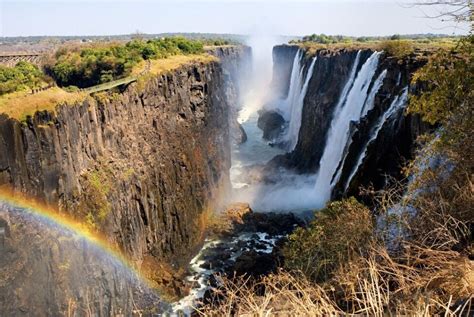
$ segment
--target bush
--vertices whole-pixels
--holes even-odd
[[[332,202],[324,209],[315,213],[315,218],[307,228],[299,228],[291,235],[283,250],[285,261],[285,268],[292,270],[297,270],[301,271],[310,279],[314,281],[324,281],[331,277],[333,271],[342,263],[346,262],[356,253],[358,253],[367,246],[372,238],[373,232],[373,220],[369,209],[360,203],[355,198],[351,198],[340,201]]]
[[[98,46],[79,49],[59,49],[55,55],[55,60],[49,63],[46,67],[47,71],[57,82],[61,86],[68,86],[73,85],[82,88],[88,87],[112,81],[130,75],[132,70],[139,62],[149,59],[165,58],[171,55],[182,54],[195,54],[203,52],[203,44],[199,41],[188,40],[182,37],[174,37],[170,38],[156,39],[145,41],[140,39],[132,40],[124,45],[114,44],[106,46]]]
[[[407,40],[403,40],[397,39],[395,40],[388,40],[381,42],[380,47],[380,49],[384,50],[386,52],[390,55],[399,58],[401,58],[413,52],[413,46],[411,42]]]
[[[318,34],[313,34],[308,36],[304,36],[302,39],[303,42],[308,41],[323,44],[328,44],[344,42],[350,42],[353,40],[349,37],[348,37],[340,35],[330,36],[332,35]]]
[[[474,177],[474,120],[472,108],[474,101],[474,73],[473,52],[474,36],[471,35],[460,42],[456,48],[450,51],[441,51],[431,57],[428,63],[416,73],[413,80],[426,89],[421,95],[410,97],[409,112],[420,114],[426,121],[443,126],[432,139],[430,148],[424,151],[412,165],[411,173],[417,175],[410,190],[418,193],[412,203],[418,211],[412,225],[415,236],[433,248],[440,245],[444,248],[460,250],[474,255],[474,193],[473,189]],[[442,160],[443,164],[436,169],[431,163],[434,159]]]
[[[45,77],[42,72],[37,66],[27,62],[19,61],[14,67],[10,67],[0,66],[0,95],[4,94],[23,90],[28,89],[32,89],[40,87],[45,81]]]

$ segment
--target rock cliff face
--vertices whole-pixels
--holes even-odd
[[[289,88],[292,68],[293,64],[294,57],[298,50],[298,46],[284,45],[279,45],[274,47],[272,52],[273,62],[273,76],[271,86],[272,86],[272,90],[276,93],[275,97],[283,99],[288,95]]]
[[[234,145],[239,145],[247,141],[247,136],[245,131],[241,125],[237,121],[238,114],[237,113],[240,93],[243,88],[242,85],[243,80],[249,76],[251,68],[251,48],[247,46],[241,46],[237,48],[231,47],[223,47],[212,51],[212,54],[220,58],[224,72],[224,75],[222,83],[222,89],[224,89],[231,105],[229,118],[231,141]],[[229,57],[238,55],[240,58],[229,58]]]
[[[170,73],[148,80],[144,87],[133,84],[120,94],[92,98],[80,104],[58,106],[56,113],[38,112],[24,124],[0,115],[0,185],[8,185],[19,191],[26,193],[79,218],[100,229],[112,241],[119,245],[125,252],[139,263],[149,257],[184,265],[193,249],[201,241],[203,212],[221,202],[229,188],[230,147],[229,138],[229,97],[222,84],[225,79],[222,62],[214,62],[186,65]],[[241,51],[229,49],[221,52],[221,58],[238,59]]]
[[[117,258],[79,236],[43,221],[19,208],[0,203],[0,228],[9,223],[11,229],[3,242],[0,241],[0,316],[136,316],[143,315],[148,316],[147,312],[163,311],[167,306],[154,291],[129,268]]]
[[[320,50],[316,52],[317,59],[304,101],[301,126],[297,145],[291,153],[277,157],[272,161],[272,165],[282,165],[295,170],[300,173],[316,173],[319,168],[319,163],[326,145],[326,139],[333,117],[333,113],[357,55],[357,51],[341,49],[336,51]],[[400,166],[406,159],[411,157],[415,139],[419,134],[428,128],[418,117],[404,116],[401,111],[389,126],[383,126],[376,140],[370,143],[366,157],[348,186],[347,194],[357,194],[359,186],[373,184],[377,189],[384,185],[386,175],[400,176]],[[374,107],[358,124],[354,123],[351,129],[352,140],[347,157],[344,163],[340,180],[334,189],[333,196],[337,197],[343,195],[351,171],[356,164],[363,144],[367,142],[377,120],[388,108],[395,97],[401,94],[404,88],[409,86],[410,80],[413,72],[424,64],[426,57],[422,52],[417,52],[400,60],[382,53],[374,78],[370,84],[372,86],[375,80],[382,71],[387,70],[387,74],[382,85],[375,96]],[[297,47],[284,45],[274,48],[275,64],[283,60],[290,64],[296,53]],[[274,76],[280,78],[289,78],[292,67],[276,67]],[[367,49],[360,52],[358,70],[374,51]],[[307,52],[304,58],[305,69],[309,67],[312,56]],[[288,90],[288,86],[280,87],[283,96]]]

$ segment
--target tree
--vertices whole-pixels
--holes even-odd
[[[440,18],[444,21],[459,22],[472,22],[473,18],[473,9],[474,7],[473,0],[420,0],[412,5],[424,7],[430,7],[434,9],[435,13],[424,13],[429,18]]]

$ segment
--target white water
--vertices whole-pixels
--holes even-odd
[[[313,74],[314,66],[316,61],[316,57],[313,58],[306,74],[306,77],[303,82],[304,67],[301,67],[301,63],[300,50],[295,58],[296,63],[293,64],[292,77],[290,84],[290,92],[285,103],[290,107],[289,119],[288,117],[289,125],[284,140],[286,144],[286,150],[289,152],[294,149],[298,141],[299,131],[301,126],[303,105],[309,82]]]
[[[316,178],[315,191],[321,208],[330,199],[332,190],[339,179],[340,173],[337,173],[338,166],[343,162],[345,150],[349,142],[350,132],[350,126],[352,121],[359,121],[367,100],[367,95],[370,83],[377,69],[380,52],[374,52],[360,69],[352,84],[350,78],[345,87],[335,110],[334,114],[328,134],[324,151],[320,161],[319,171]],[[358,57],[352,69],[351,75],[357,65]]]
[[[366,116],[369,110],[373,109],[374,105],[375,96],[378,91],[382,85],[387,73],[387,70],[384,70],[378,77],[375,81],[367,97],[358,119],[357,122],[362,118]],[[343,170],[344,164],[348,154],[348,150],[351,144],[352,144],[352,140],[351,136],[348,136],[347,145],[346,143],[345,150],[343,156],[340,160],[334,177],[332,181],[332,188],[336,185],[340,178]]]
[[[382,85],[387,73],[387,70],[384,70],[379,76],[374,83],[368,96],[360,115],[361,118],[366,116],[369,111],[373,109],[374,105],[374,101],[376,93],[377,93]]]
[[[349,186],[352,179],[365,158],[367,153],[368,147],[373,141],[377,139],[379,133],[386,121],[390,119],[394,114],[403,109],[406,105],[408,94],[408,88],[405,88],[400,96],[396,96],[389,107],[378,120],[375,125],[372,134],[367,142],[365,143],[363,152],[360,155],[356,164],[353,168],[350,175],[347,180],[343,189],[347,190],[348,186]]]
[[[244,201],[250,203],[251,207],[260,211],[283,210],[292,210],[312,207],[315,203],[309,203],[300,197],[302,192],[307,192],[303,196],[307,197],[311,192],[314,182],[314,176],[303,176],[295,175],[285,170],[280,170],[278,183],[268,184],[259,180],[260,171],[253,170],[249,179],[245,179],[247,174],[244,174],[247,168],[252,166],[263,165],[277,155],[284,154],[285,150],[275,146],[271,146],[262,138],[263,132],[257,127],[258,111],[265,104],[269,108],[279,112],[289,124],[282,141],[287,144],[287,150],[292,150],[296,145],[300,128],[303,103],[314,69],[316,58],[313,58],[306,72],[302,64],[303,50],[298,50],[294,57],[290,79],[288,96],[283,100],[271,100],[269,95],[260,95],[256,99],[256,94],[246,93],[242,99],[242,107],[240,111],[238,120],[242,125],[247,134],[248,138],[246,142],[234,148],[232,154],[231,180],[234,190],[233,201]],[[267,77],[267,87],[266,91],[271,94],[269,82]],[[271,50],[267,50],[269,59],[271,62]],[[250,78],[248,82],[255,82],[255,78]],[[255,84],[254,87],[261,87],[261,84]],[[305,191],[300,190],[303,185]]]

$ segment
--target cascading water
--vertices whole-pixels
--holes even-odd
[[[361,117],[362,118],[366,116],[369,110],[373,109],[374,105],[375,96],[378,91],[382,85],[386,75],[387,71],[385,69],[378,77],[375,81],[367,97],[363,107],[359,116],[359,122]],[[343,156],[338,165],[337,170],[333,178],[331,185],[334,187],[340,179],[346,158],[347,158],[348,150],[352,142],[351,136],[349,136],[348,141],[343,152]]]
[[[344,190],[347,190],[348,186],[349,186],[352,179],[356,173],[363,161],[366,156],[369,145],[375,140],[376,140],[380,131],[388,119],[389,120],[395,114],[404,108],[406,104],[408,95],[408,88],[404,88],[400,96],[396,96],[389,107],[378,120],[375,125],[373,129],[370,137],[363,147],[363,150],[360,155],[356,164],[353,168],[344,186]]]
[[[256,106],[254,98],[243,98],[243,106],[239,114],[239,120],[247,134],[248,138],[246,142],[234,148],[233,153],[232,162],[231,177],[234,188],[239,189],[247,187],[247,190],[239,190],[234,196],[234,200],[241,200],[253,202],[255,198],[266,200],[262,191],[264,184],[256,184],[250,185],[242,176],[246,168],[266,163],[275,156],[293,150],[297,143],[301,120],[304,99],[308,88],[309,82],[313,74],[316,61],[313,57],[306,72],[302,64],[304,51],[300,49],[296,52],[293,62],[289,86],[288,96],[283,100],[269,100],[269,96],[265,96],[256,101],[260,103]],[[262,137],[263,133],[257,126],[258,112],[265,102],[265,107],[278,111],[288,123],[288,127],[279,141],[284,145],[285,149],[274,146],[269,146]],[[254,176],[258,177],[254,171]]]
[[[365,103],[360,115],[361,118],[366,116],[368,112],[369,111],[373,109],[374,105],[374,101],[376,93],[377,93],[382,85],[387,73],[387,70],[384,70],[379,76],[374,83],[368,96]]]
[[[304,98],[305,98],[309,82],[313,74],[314,66],[316,61],[316,57],[313,58],[307,72],[303,84],[304,70],[304,66],[301,68],[301,61],[302,55],[303,55],[299,49],[297,54],[296,54],[292,72],[290,85],[289,94],[285,102],[287,110],[289,107],[289,116],[285,118],[289,122],[288,129],[284,138],[284,143],[286,143],[286,151],[293,151],[298,141],[298,137],[301,124],[302,114]]]
[[[340,176],[337,169],[341,166],[345,157],[346,148],[349,143],[351,122],[360,120],[361,116],[365,113],[364,109],[369,98],[367,94],[369,87],[378,65],[380,52],[374,52],[367,60],[361,68],[353,81],[359,58],[359,52],[350,75],[334,113],[334,114],[328,134],[324,151],[319,164],[319,171],[316,177],[315,191],[319,201],[320,206],[324,205],[331,197],[332,190],[338,181]],[[372,89],[371,94],[375,89]]]

